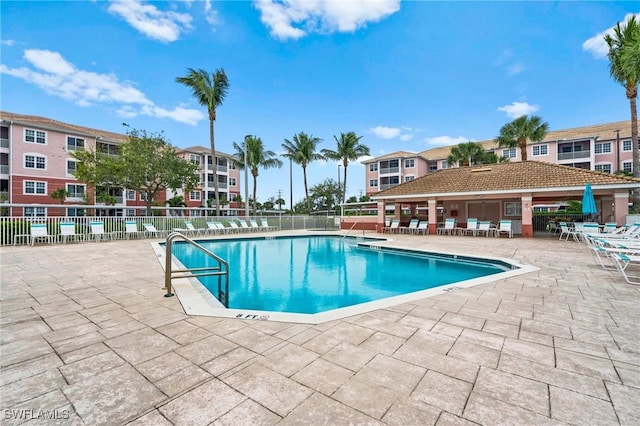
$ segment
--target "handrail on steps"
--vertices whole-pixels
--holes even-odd
[[[354,223],[348,231],[342,238],[344,240],[359,222],[363,224],[362,230],[362,234],[364,237],[365,233],[364,224],[366,222],[362,221],[355,221]]]
[[[209,276],[218,276],[218,294],[214,296],[228,309],[229,277],[228,273],[229,267],[227,262],[218,256],[183,234],[179,232],[173,232],[166,238],[165,259],[165,288],[166,292],[165,297],[170,297],[174,295],[171,290],[172,289],[171,280],[174,278],[183,278]],[[172,270],[172,249],[173,241],[178,238],[187,242],[217,262],[217,266]],[[223,291],[221,279],[224,277],[224,289]]]

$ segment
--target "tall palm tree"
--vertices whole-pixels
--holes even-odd
[[[521,157],[522,161],[527,161],[527,141],[536,142],[542,141],[548,132],[548,123],[542,121],[541,117],[524,115],[517,118],[511,122],[504,125],[500,130],[500,134],[496,139],[498,146],[512,148],[519,147],[521,152]]]
[[[323,149],[321,150],[322,154],[325,158],[337,161],[342,161],[342,165],[344,168],[344,187],[343,185],[344,190],[341,189],[341,198],[343,204],[345,201],[347,182],[347,168],[350,161],[354,161],[363,156],[370,155],[370,151],[369,147],[359,142],[362,136],[357,136],[355,132],[349,132],[347,133],[341,133],[339,138],[334,135],[337,146],[337,150]]]
[[[245,145],[247,154],[246,161],[246,165],[253,177],[253,193],[254,209],[257,199],[257,178],[259,174],[259,168],[269,169],[270,168],[281,168],[283,164],[281,160],[277,158],[277,154],[270,150],[265,150],[263,142],[258,136],[247,135],[241,145],[233,141],[233,146],[236,152],[230,161],[239,169],[244,171],[245,163]]]
[[[640,154],[638,142],[637,96],[640,79],[640,25],[633,15],[622,27],[619,21],[614,29],[614,36],[607,34],[604,38],[609,48],[608,57],[610,61],[610,71],[611,77],[625,87],[626,96],[629,100],[631,112],[631,131],[633,151],[633,177],[640,177]],[[635,188],[634,193],[634,210],[638,211],[640,200],[640,189]]]
[[[176,82],[180,83],[190,88],[194,97],[198,100],[199,104],[207,108],[210,122],[209,130],[212,165],[214,180],[214,190],[216,205],[216,215],[220,217],[220,204],[218,183],[215,145],[214,134],[214,124],[216,117],[216,108],[221,106],[227,94],[229,83],[224,71],[221,67],[211,74],[202,69],[196,70],[188,67],[186,76],[176,78]]]
[[[316,160],[324,160],[324,157],[320,154],[316,152],[317,146],[323,140],[308,134],[301,132],[293,136],[293,142],[285,138],[282,146],[284,153],[282,156],[290,159],[297,164],[301,165],[303,171],[303,175],[306,201],[307,201],[308,212],[311,213],[311,205],[308,192],[307,177],[306,169],[309,163]]]
[[[484,161],[486,154],[482,145],[478,143],[469,141],[469,142],[459,144],[451,148],[451,152],[447,159],[447,161],[450,165],[463,163],[461,165],[467,166],[484,163]]]

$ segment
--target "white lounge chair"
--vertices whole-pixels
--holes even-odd
[[[147,237],[160,238],[164,237],[165,233],[164,231],[160,231],[156,229],[156,228],[153,224],[149,223],[145,223],[143,224],[144,230],[144,235]]]
[[[415,231],[415,234],[419,234],[428,235],[429,233],[429,229],[428,225],[429,225],[428,221],[420,221]]]
[[[478,219],[474,218],[469,218],[468,220],[467,218],[466,228],[458,228],[458,231],[459,235],[467,235],[472,234],[470,235],[475,236],[477,235],[478,225]]]
[[[456,219],[450,218],[446,218],[445,221],[444,227],[442,227],[438,228],[437,233],[439,234],[443,234],[452,235],[455,233],[456,223]]]
[[[30,242],[32,246],[35,244],[36,240],[44,240],[51,244],[54,242],[54,236],[48,233],[47,224],[42,224],[30,223]]]
[[[279,229],[278,226],[269,225],[268,221],[266,218],[262,218],[261,220],[261,224],[264,229],[268,231],[276,231]]]
[[[578,236],[575,231],[574,229],[570,228],[566,222],[560,222],[560,226],[561,232],[559,238],[559,240],[563,240],[568,241],[568,238],[571,237],[575,240],[573,241],[578,241]]]
[[[612,258],[618,270],[624,278],[627,283],[636,285],[640,285],[640,251],[633,254],[626,254],[622,253],[618,254],[613,254]]]
[[[138,228],[137,222],[132,220],[128,220],[126,221],[125,222],[125,235],[127,239],[134,238],[139,238],[142,234],[143,236],[143,232],[139,231]]]
[[[100,241],[108,239],[113,240],[117,235],[117,231],[106,232],[104,226],[104,222],[100,221],[91,221],[90,224],[90,229],[91,231],[90,236],[95,242]]]
[[[419,223],[419,219],[411,219],[407,227],[399,227],[399,231],[400,233],[413,234],[417,228]]]
[[[495,228],[490,227],[492,226],[490,221],[480,221],[478,224],[477,230],[476,231],[476,235],[480,235],[483,234],[487,237],[491,236],[494,234]]]
[[[388,227],[385,227],[383,231],[385,233],[394,233],[399,232],[400,219],[393,219]]]
[[[187,233],[194,235],[202,235],[206,233],[208,229],[200,228],[195,228],[195,227],[191,221],[184,221]]]
[[[495,232],[495,236],[498,237],[503,234],[505,234],[510,238],[514,237],[513,236],[512,225],[512,221],[510,220],[501,220],[500,219],[499,226]]]
[[[248,225],[246,221],[241,219],[238,219],[238,223],[240,224],[240,228],[244,231],[242,232],[251,232],[252,230],[252,228]]]
[[[250,226],[253,231],[258,232],[265,230],[262,226],[258,224],[257,220],[253,219],[252,218],[249,222]]]
[[[75,223],[71,222],[60,222],[59,226],[60,228],[60,233],[59,235],[63,244],[66,244],[68,240],[72,239],[76,241],[85,240],[85,235],[76,233],[76,227]]]

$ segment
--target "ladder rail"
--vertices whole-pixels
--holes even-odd
[[[218,276],[218,294],[214,296],[228,309],[229,291],[229,266],[226,261],[182,233],[175,231],[167,236],[165,251],[165,288],[166,292],[165,297],[173,297],[171,280],[175,278],[186,278],[208,276]],[[172,252],[173,244],[175,239],[180,239],[187,242],[200,251],[217,262],[217,266],[181,269],[172,270]],[[224,279],[224,284],[221,280]]]
[[[361,221],[355,221],[348,231],[342,238],[344,240],[359,222],[363,224],[362,229],[362,233],[363,237],[365,234],[364,223],[366,222],[359,220]]]

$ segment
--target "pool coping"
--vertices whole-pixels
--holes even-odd
[[[226,308],[210,291],[195,278],[173,278],[172,283],[173,292],[188,315],[246,319],[250,320],[313,324],[318,324],[361,314],[375,310],[439,295],[528,273],[538,271],[538,267],[520,263],[510,259],[487,256],[480,256],[456,252],[437,251],[438,254],[454,257],[458,256],[504,263],[511,266],[511,270],[483,277],[475,278],[441,286],[435,288],[418,291],[312,314],[290,313],[281,312]],[[435,253],[431,251],[399,246],[386,246],[384,244],[395,241],[390,237],[373,237],[366,240],[369,246],[414,252]],[[325,231],[321,233],[309,232],[302,234],[293,232],[281,231],[275,237],[281,238],[307,236],[345,236],[345,234],[335,231],[330,233]],[[265,238],[265,235],[247,234],[205,237],[203,236],[197,239],[248,239]],[[166,269],[165,249],[159,245],[163,242],[152,242],[151,245],[163,270]],[[185,269],[183,265],[173,257],[172,262],[172,269]]]

